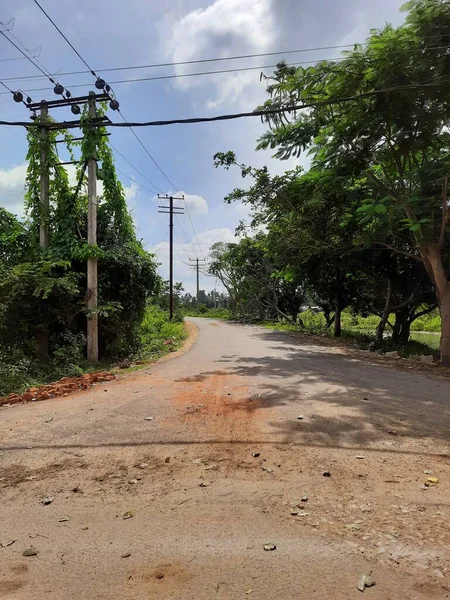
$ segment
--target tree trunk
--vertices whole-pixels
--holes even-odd
[[[442,254],[441,249],[437,243],[427,243],[419,246],[421,256],[423,259],[425,267],[434,285],[441,316],[441,361],[443,365],[450,366],[450,281],[448,281],[442,258]]]
[[[336,306],[334,318],[334,337],[340,337],[341,335],[341,303],[339,298],[336,302]]]
[[[450,282],[447,282],[446,288],[441,295],[440,307],[441,321],[441,361],[444,366],[450,366]]]
[[[389,317],[391,305],[392,289],[392,282],[389,277],[388,282],[387,295],[384,309],[379,323],[376,330],[376,343],[381,344],[383,340],[383,336],[386,325]]]
[[[392,339],[394,343],[400,345],[404,345],[408,342],[410,335],[411,321],[408,308],[403,308],[395,311],[395,322],[392,335]]]
[[[340,267],[336,267],[336,290],[337,288],[336,296],[336,300],[334,320],[334,337],[341,337],[341,314],[342,310],[341,293],[342,282],[341,275]]]

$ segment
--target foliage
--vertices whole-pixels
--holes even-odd
[[[307,153],[311,156],[311,168],[305,174],[298,168],[272,178],[266,168],[256,169],[238,163],[233,151],[215,155],[216,166],[240,168],[242,177],[252,182],[248,189],[236,189],[225,198],[226,202],[241,201],[251,206],[251,227],[257,232],[264,228],[263,260],[277,267],[271,273],[293,278],[303,287],[308,303],[322,308],[327,326],[334,324],[335,336],[341,333],[342,311],[347,307],[359,315],[378,314],[377,341],[381,345],[386,327],[393,327],[393,343],[405,344],[415,321],[438,306],[441,314],[441,353],[443,364],[450,364],[450,214],[448,176],[450,165],[450,103],[450,61],[447,49],[447,38],[450,25],[450,4],[441,0],[414,0],[405,5],[407,13],[405,24],[396,29],[388,25],[383,30],[372,30],[365,46],[356,46],[338,61],[324,61],[308,68],[296,68],[280,63],[268,82],[267,90],[269,97],[262,108],[271,109],[265,117],[270,129],[259,140],[258,148],[272,148],[279,159],[287,159]],[[229,276],[232,257],[225,256],[225,264],[220,264],[221,272]],[[270,283],[258,276],[261,294],[269,293]],[[293,105],[309,105],[308,111],[291,110]],[[277,114],[273,109],[288,109]]]
[[[164,353],[169,351],[178,345],[188,336],[185,328],[181,319],[169,321],[167,312],[163,310],[158,306],[154,304],[149,304],[146,309],[145,314],[140,326],[140,346],[139,355],[142,357],[148,357]],[[168,340],[174,343],[163,345]]]
[[[60,162],[55,141],[60,132],[53,128],[44,133],[38,128],[30,128],[25,201],[27,219],[22,223],[4,209],[0,209],[0,342],[6,356],[2,362],[7,365],[16,353],[31,364],[48,361],[55,373],[75,373],[80,367],[85,346],[87,281],[86,274],[86,260],[90,255],[98,258],[99,349],[102,360],[110,360],[137,352],[140,342],[139,326],[143,318],[148,300],[159,292],[160,282],[154,257],[145,251],[135,234],[133,222],[127,208],[123,187],[117,178],[112,154],[104,128],[94,128],[83,125],[84,137],[80,147],[81,158],[75,186],[70,185],[67,172]],[[103,193],[97,197],[97,245],[87,245],[87,228],[86,163],[92,156],[96,159],[98,179],[103,182]],[[44,214],[40,200],[40,177],[46,170],[49,174],[49,212]],[[49,247],[40,247],[39,232],[41,224],[48,230]],[[72,141],[71,136],[63,133],[68,151],[72,155],[78,143]],[[46,164],[40,163],[43,150],[46,155]],[[84,124],[88,117],[86,109],[81,119]]]

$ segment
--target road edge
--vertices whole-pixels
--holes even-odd
[[[184,324],[188,332],[188,337],[184,341],[182,345],[179,349],[164,356],[157,360],[154,364],[159,364],[179,357],[185,354],[190,351],[195,344],[199,336],[200,331],[197,325],[190,321],[184,321]]]

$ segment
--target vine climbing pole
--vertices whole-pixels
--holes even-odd
[[[43,126],[40,131],[40,140],[41,144],[40,153],[40,229],[39,233],[40,245],[46,251],[49,247],[49,169],[47,152],[48,138],[48,130]],[[46,123],[48,119],[48,108],[47,103],[43,101],[40,105],[40,114],[42,123]]]
[[[97,310],[98,300],[98,290],[97,257],[95,256],[88,256],[87,263],[87,305],[88,310],[87,331],[87,357],[90,362],[98,362],[98,314]],[[97,197],[96,193],[97,171],[95,149],[93,149],[92,154],[88,160],[88,217],[87,224],[88,230],[87,234],[88,240],[88,245],[97,246]],[[89,116],[92,121],[96,118],[96,100],[95,93],[91,92],[89,95]]]
[[[42,250],[46,252],[49,248],[49,237],[50,187],[49,163],[48,150],[48,131],[44,126],[39,131],[40,151],[40,183],[39,198],[40,204],[39,243]],[[47,311],[44,308],[44,314],[41,315],[41,323],[37,330],[36,338],[37,348],[37,357],[40,362],[47,362],[49,357],[49,327]],[[47,123],[48,119],[48,107],[46,101],[40,102],[40,120],[42,124]]]

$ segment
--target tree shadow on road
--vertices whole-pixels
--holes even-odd
[[[284,441],[295,443],[302,442],[331,446],[350,445],[362,446],[377,442],[387,445],[399,446],[404,438],[415,438],[423,449],[429,444],[450,442],[450,381],[412,372],[404,372],[355,358],[338,349],[318,345],[278,332],[258,330],[250,335],[264,342],[273,342],[273,355],[257,356],[233,355],[224,356],[218,361],[221,368],[179,380],[187,383],[203,381],[216,374],[241,376],[250,388],[258,389],[258,394],[250,394],[247,401],[252,410],[290,406],[288,418],[269,422],[272,428],[283,435]],[[305,417],[301,420],[297,419],[298,414]]]

